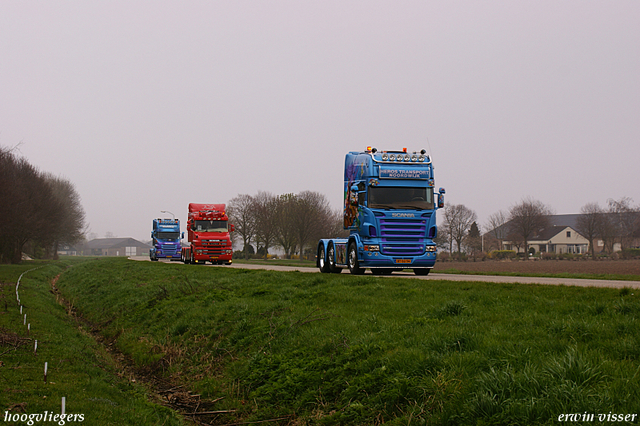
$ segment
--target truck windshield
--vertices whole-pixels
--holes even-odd
[[[157,235],[157,239],[163,240],[174,241],[179,239],[179,232],[158,232]]]
[[[196,220],[193,229],[198,232],[228,232],[228,221],[210,220]]]
[[[433,188],[419,187],[369,187],[368,198],[368,208],[393,209],[404,209],[431,210],[434,208],[433,197]]]

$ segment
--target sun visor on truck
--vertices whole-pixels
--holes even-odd
[[[416,167],[387,166],[386,166],[380,166],[380,179],[409,179],[426,180],[430,178],[430,169],[427,167],[416,168]]]

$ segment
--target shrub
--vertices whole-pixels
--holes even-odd
[[[466,253],[457,253],[457,252],[451,254],[451,259],[455,261],[461,261],[466,262],[468,257]]]
[[[516,257],[516,252],[512,250],[495,250],[489,253],[489,257],[493,259],[515,259]]]
[[[437,256],[437,260],[445,262],[450,260],[450,256],[451,257],[449,252],[439,252]]]
[[[620,257],[627,260],[640,258],[640,248],[629,248],[622,250],[620,253]]]

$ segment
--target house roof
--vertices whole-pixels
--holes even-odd
[[[531,238],[531,240],[541,240],[543,241],[550,240],[557,235],[565,230],[565,229],[570,228],[575,232],[578,232],[571,227],[564,225],[554,225],[548,227],[544,229],[537,235]]]
[[[85,244],[85,248],[92,249],[107,249],[125,247],[138,247],[149,248],[149,245],[141,242],[132,238],[104,238],[102,239],[95,239],[90,241]]]
[[[563,215],[550,215],[549,217],[550,225],[555,226],[561,226],[565,227],[568,226],[576,230],[578,218],[582,215],[578,214],[565,214]]]
[[[576,232],[578,219],[581,214],[565,214],[561,215],[548,215],[549,222],[549,226],[539,232],[541,233],[531,238],[538,240],[543,239],[549,239],[557,234],[567,227],[571,227]],[[506,238],[509,233],[509,228],[511,221],[509,221],[495,229],[499,230],[498,235],[502,234]],[[486,232],[486,234],[493,234],[493,230]]]

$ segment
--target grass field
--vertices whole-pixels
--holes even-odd
[[[1,386],[0,409],[25,401],[29,413],[52,408],[58,392],[42,400],[41,388],[53,393],[64,381],[84,390],[72,397],[92,424],[179,424],[180,420],[153,402],[156,397],[184,413],[199,410],[196,420],[202,424],[236,424],[247,422],[288,425],[369,425],[557,424],[560,415],[640,415],[640,301],[634,290],[418,280],[361,276],[244,270],[109,259],[97,259],[46,266],[26,286],[41,306],[44,321],[37,330],[55,329],[67,344],[48,355],[57,366],[56,374],[69,377],[45,387],[40,382],[41,354],[33,365],[31,350],[21,347],[0,357]],[[6,335],[18,319],[15,306],[9,306],[0,321]],[[120,353],[135,367],[136,384],[113,357]],[[56,303],[48,280],[64,270],[56,285],[68,308]],[[146,412],[154,417],[145,423],[140,415],[134,423],[116,417]],[[107,400],[124,409],[108,419],[103,412],[112,407]],[[3,300],[10,300],[15,286],[3,286]],[[20,369],[29,364],[29,381],[20,381]],[[156,396],[138,384],[142,380],[153,384]],[[13,273],[1,272],[2,281],[9,282]],[[67,313],[82,317],[77,323]],[[93,332],[101,343],[90,337]]]
[[[100,425],[152,425],[156,424],[175,425],[183,424],[181,417],[171,410],[154,402],[144,386],[130,381],[106,351],[72,321],[66,309],[57,302],[51,286],[52,280],[79,261],[60,261],[55,263],[27,262],[21,265],[0,265],[0,373],[0,418],[7,424],[26,425],[29,421],[23,416],[36,416],[46,413],[61,414],[62,398],[65,398],[66,414],[76,416],[66,424],[77,424],[82,414],[83,424]],[[23,309],[23,315],[17,305],[16,283],[21,274],[27,271],[20,281],[19,295]],[[16,422],[5,420],[17,415],[24,419]],[[34,424],[59,424],[55,422],[44,423],[32,417]],[[29,333],[24,323],[24,314],[30,327]],[[47,362],[47,375],[45,383],[44,368]]]
[[[632,260],[547,260],[525,261],[511,260],[499,261],[494,260],[486,261],[455,261],[437,262],[433,270],[433,273],[495,275],[518,276],[532,276],[566,278],[577,278],[632,281],[640,281],[640,259]],[[234,263],[248,263],[262,265],[277,265],[299,267],[316,267],[315,262],[311,261],[305,261],[281,259],[270,260],[254,259],[247,260],[241,259],[234,259]]]
[[[580,278],[640,281],[640,259],[632,260],[548,260],[526,261],[497,261],[437,262],[433,272],[443,273],[504,275],[519,276],[550,276],[564,278]]]

